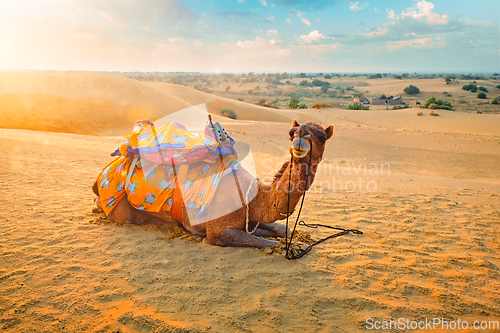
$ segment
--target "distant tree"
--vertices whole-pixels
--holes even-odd
[[[306,78],[307,77],[305,73],[300,73],[299,76],[299,78]]]
[[[332,79],[331,75],[327,74],[328,75],[325,75],[324,79]]]
[[[476,96],[480,99],[486,99],[486,94],[483,92],[480,93]]]
[[[481,91],[488,93],[486,92],[488,92],[487,88],[486,88],[482,86],[481,85],[478,89]]]
[[[231,86],[229,85],[225,88],[226,92],[228,92],[230,90]]]
[[[386,95],[384,94],[383,93],[380,97],[380,99],[387,99]]]
[[[321,88],[322,92],[326,94],[329,88],[329,85],[322,85]]]
[[[474,93],[475,92],[476,92],[478,88],[477,89],[477,85],[470,83],[472,84],[464,85],[462,88],[462,90],[470,91]]]
[[[288,105],[290,109],[298,109],[298,107],[300,103],[299,99],[293,98],[289,101]]]
[[[379,72],[378,74],[374,74],[369,76],[368,79],[375,79],[382,78],[382,76]]]
[[[394,75],[393,77],[394,79],[398,79],[401,80],[402,78],[402,76],[400,75]]]
[[[417,87],[412,85],[409,86],[404,89],[404,92],[409,95],[414,95],[419,93],[420,91],[421,90]]]
[[[329,87],[331,85],[328,82],[319,80],[320,79],[315,79],[312,81],[312,85],[315,86],[323,86],[325,85]]]
[[[495,104],[500,104],[500,101],[497,99],[495,99],[490,103]]]
[[[450,77],[448,75],[445,79],[445,83],[448,84],[450,84],[451,80],[452,81]]]
[[[307,80],[304,80],[300,82],[299,85],[300,86],[304,87],[308,87],[312,86],[312,83]]]
[[[500,85],[497,85],[496,88],[500,89]]]
[[[295,98],[293,98],[289,101],[288,105],[290,109],[306,109],[308,108],[306,104],[302,103],[300,103],[300,100]]]

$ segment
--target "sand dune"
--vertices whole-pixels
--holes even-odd
[[[497,116],[439,112],[441,117],[417,117],[413,111],[381,111],[309,110],[298,117],[310,117],[335,126],[335,136],[329,141],[315,183],[307,195],[302,217],[305,221],[362,230],[364,235],[349,235],[327,241],[298,261],[287,261],[281,253],[254,249],[213,247],[198,237],[159,228],[116,225],[93,210],[91,184],[123,137],[81,135],[100,123],[94,134],[111,129],[109,121],[117,121],[130,112],[129,105],[146,105],[140,112],[162,115],[161,102],[171,93],[171,112],[203,101],[214,112],[227,101],[185,88],[104,76],[73,73],[47,81],[43,89],[37,88],[37,73],[21,79],[12,76],[10,89],[0,96],[2,111],[8,118],[1,125],[18,129],[0,129],[0,152],[4,158],[0,166],[0,327],[5,332],[49,331],[54,332],[347,332],[366,331],[368,318],[379,320],[421,320],[439,318],[447,320],[500,321],[500,248],[498,225],[500,218],[500,176],[500,129]],[[249,105],[238,110],[253,121],[218,118],[235,139],[250,144],[259,177],[266,181],[289,156],[289,110],[273,112]],[[58,97],[66,107],[85,102],[86,115],[58,106]],[[327,231],[300,229],[301,234],[316,239],[329,235]],[[85,85],[72,86],[68,77],[85,77]],[[128,134],[130,124],[125,119],[117,128]],[[39,122],[29,121],[29,105]],[[17,103],[18,110],[4,109]],[[64,131],[68,133],[50,133],[41,130]],[[99,90],[81,89],[99,85]]]
[[[294,117],[308,121],[308,116],[302,112],[281,113],[259,106],[214,96],[194,89],[165,83],[151,82],[142,82],[132,79],[111,75],[74,72],[54,72],[20,73],[5,72],[0,74],[0,108],[2,116],[0,120],[0,128],[13,128],[97,135],[126,135],[136,119],[149,119],[154,121],[166,115],[194,105],[205,103],[209,112],[219,116],[223,108],[233,109],[237,114],[239,119],[246,120],[280,122],[290,122]]]

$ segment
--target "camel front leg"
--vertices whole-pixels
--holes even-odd
[[[286,225],[280,223],[274,222],[276,223],[260,223],[258,228],[257,229],[254,233],[254,235],[264,237],[276,237],[285,238],[288,233],[288,237],[289,237],[291,233],[289,228],[286,227]]]
[[[216,245],[222,246],[241,247],[252,247],[261,248],[272,247],[279,244],[279,242],[265,239],[249,234],[242,230],[238,229],[225,229],[216,236],[209,233],[208,232],[207,239],[211,244]]]

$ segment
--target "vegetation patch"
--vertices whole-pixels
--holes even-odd
[[[356,102],[352,104],[351,104],[346,107],[347,110],[369,110],[369,106],[364,106],[362,103]]]
[[[453,110],[453,107],[451,103],[445,100],[436,100],[436,98],[435,97],[431,97],[426,103],[424,106],[425,108],[430,109],[438,109]]]
[[[302,103],[299,102],[301,101],[295,98],[293,98],[289,101],[288,105],[290,109],[306,109],[308,108],[306,104]]]
[[[237,119],[237,115],[235,111],[231,109],[227,108],[226,108],[221,111],[222,116],[232,119]]]
[[[322,103],[317,103],[312,106],[313,109],[326,108],[332,108],[334,107],[330,104]]]
[[[461,88],[464,90],[473,92],[473,93],[477,91],[478,89],[478,88],[476,84],[471,83],[467,85],[465,85]]]
[[[420,91],[421,90],[417,87],[413,85],[410,85],[404,89],[404,92],[409,95],[414,95],[419,93]]]

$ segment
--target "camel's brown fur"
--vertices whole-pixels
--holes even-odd
[[[206,237],[211,244],[222,246],[241,246],[262,248],[276,246],[278,242],[258,237],[285,237],[287,231],[285,225],[274,222],[287,218],[276,211],[287,213],[287,193],[289,176],[293,185],[289,198],[290,212],[293,211],[303,194],[308,190],[314,179],[316,169],[324,153],[325,143],[333,134],[334,130],[332,125],[325,129],[317,123],[309,122],[299,125],[294,119],[289,136],[294,147],[309,147],[309,140],[304,138],[308,133],[312,133],[310,142],[312,146],[304,157],[300,158],[292,155],[293,163],[285,162],[274,178],[272,184],[267,184],[257,180],[252,186],[258,188],[256,196],[249,204],[249,230],[253,230],[258,221],[259,226],[252,236],[245,231],[246,207],[242,207],[228,213],[224,211],[225,207],[236,200],[240,201],[239,196],[235,194],[234,177],[226,176],[221,179],[218,189],[210,207],[209,214],[206,218],[207,222],[191,226],[186,209],[183,209],[182,224],[172,218],[170,212],[156,213],[150,213],[134,209],[126,200],[122,200],[114,209],[110,215],[111,219],[117,223],[130,223],[141,224],[148,223],[158,225],[167,223],[182,226],[191,233]],[[239,166],[237,177],[244,195],[252,182],[253,177],[248,171]],[[311,159],[311,170],[308,170],[309,159]],[[98,198],[95,203],[99,206]],[[290,177],[290,168],[292,173]]]

